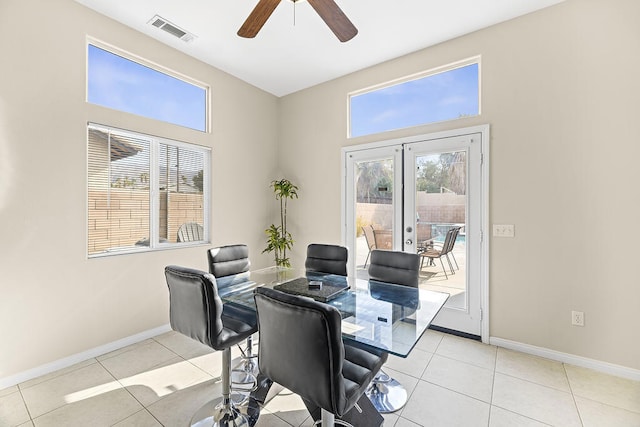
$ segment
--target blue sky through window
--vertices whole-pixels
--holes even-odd
[[[453,119],[465,116],[474,116],[479,114],[479,87],[478,64],[474,63],[466,66],[387,87],[351,97],[350,102],[351,137],[359,136],[430,123]]]
[[[102,106],[202,131],[206,131],[207,99],[206,89],[184,81],[109,52],[89,44],[88,51],[88,101]]]

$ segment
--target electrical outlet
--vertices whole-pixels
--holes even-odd
[[[584,312],[577,311],[573,311],[571,312],[572,318],[572,325],[577,326],[584,326]]]
[[[515,235],[515,226],[512,224],[493,224],[493,236],[496,237],[506,237],[513,238]]]

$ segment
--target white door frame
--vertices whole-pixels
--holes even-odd
[[[482,154],[481,172],[482,176],[480,204],[481,226],[480,281],[481,337],[484,343],[489,343],[489,229],[489,167],[490,125],[481,125],[407,137],[345,147],[341,148],[342,173],[341,232],[343,245],[347,245],[347,223],[349,219],[347,201],[347,192],[349,188],[347,173],[347,156],[352,152],[377,148],[385,148],[396,145],[400,145],[428,140],[454,137],[477,133],[481,134],[483,147]],[[349,263],[353,264],[354,260],[350,258]],[[348,271],[352,271],[352,265]],[[351,252],[355,253],[352,247]]]

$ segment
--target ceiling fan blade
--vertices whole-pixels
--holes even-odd
[[[240,37],[251,38],[255,37],[271,15],[280,2],[280,0],[260,0],[237,33]]]
[[[309,3],[341,42],[345,42],[351,39],[357,35],[358,31],[357,29],[335,2],[334,0],[308,0]]]

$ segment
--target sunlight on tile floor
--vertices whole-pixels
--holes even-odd
[[[404,385],[410,395],[406,406],[395,413],[384,415],[385,426],[405,427],[416,426],[597,426],[640,427],[640,382],[629,380],[428,330],[408,358],[390,357],[384,370]],[[0,391],[0,426],[58,426],[178,427],[187,426],[192,414],[205,402],[220,394],[220,354],[174,332],[170,332],[156,337]],[[300,398],[285,389],[265,406],[256,425],[260,427],[312,426],[312,420]]]

